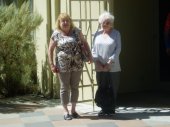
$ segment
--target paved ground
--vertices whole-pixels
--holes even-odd
[[[77,107],[78,111],[81,116],[81,118],[68,121],[63,120],[63,116],[62,109],[59,103],[59,100],[53,99],[45,99],[40,97],[30,96],[25,96],[6,99],[0,99],[0,127],[170,127],[170,97],[166,95],[152,94],[148,94],[142,93],[144,94],[137,95],[135,94],[123,95],[119,97],[118,107],[116,111],[116,115],[111,117],[107,117],[99,118],[96,113],[101,109],[96,106],[94,111],[92,105],[82,103],[78,103]]]

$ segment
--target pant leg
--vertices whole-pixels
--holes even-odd
[[[79,85],[82,72],[83,71],[73,71],[75,72],[71,72],[70,78],[70,82],[71,96],[71,101],[72,103],[76,103],[78,99],[79,93],[79,88],[78,90]]]
[[[96,72],[96,78],[98,87],[103,87],[107,85],[108,85],[108,76],[107,72]]]
[[[119,86],[120,80],[120,72],[109,72],[110,74],[110,81],[109,79],[111,86],[112,84],[113,92],[114,90],[114,94],[115,106],[116,104],[117,94]]]
[[[99,102],[99,104],[98,104],[105,113],[106,111],[108,108],[107,106],[106,108],[107,98],[104,98],[107,96],[104,95],[106,91],[105,92],[107,86],[108,87],[109,86],[108,77],[108,73],[106,72],[96,72],[96,77],[98,88],[98,92],[97,90],[98,94],[96,94],[97,102]]]
[[[61,104],[64,105],[68,104],[69,102],[69,96],[70,90],[69,92],[70,82],[70,72],[61,72],[57,75],[59,76],[60,86],[60,94]]]

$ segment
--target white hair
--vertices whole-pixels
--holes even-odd
[[[98,21],[101,25],[104,21],[109,20],[112,24],[114,20],[114,16],[109,13],[109,12],[106,11],[100,15]]]

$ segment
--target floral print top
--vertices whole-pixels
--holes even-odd
[[[81,71],[83,68],[83,63],[81,55],[81,50],[79,44],[79,39],[78,34],[79,36],[80,29],[76,28],[74,28],[69,36],[66,36],[62,34],[63,33],[58,30],[55,30],[52,35],[51,37],[53,41],[57,44],[56,51],[56,66],[59,68],[60,72],[66,72],[77,71]]]

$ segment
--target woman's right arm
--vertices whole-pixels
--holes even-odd
[[[50,41],[48,49],[48,57],[51,70],[53,73],[58,73],[59,71],[57,67],[55,65],[53,59],[53,53],[56,46],[56,44],[51,38]]]
[[[98,57],[97,50],[95,42],[96,40],[95,41],[97,34],[97,32],[96,32],[93,39],[92,48],[92,54],[93,60],[95,64],[96,70],[103,70],[104,65],[99,61]]]

